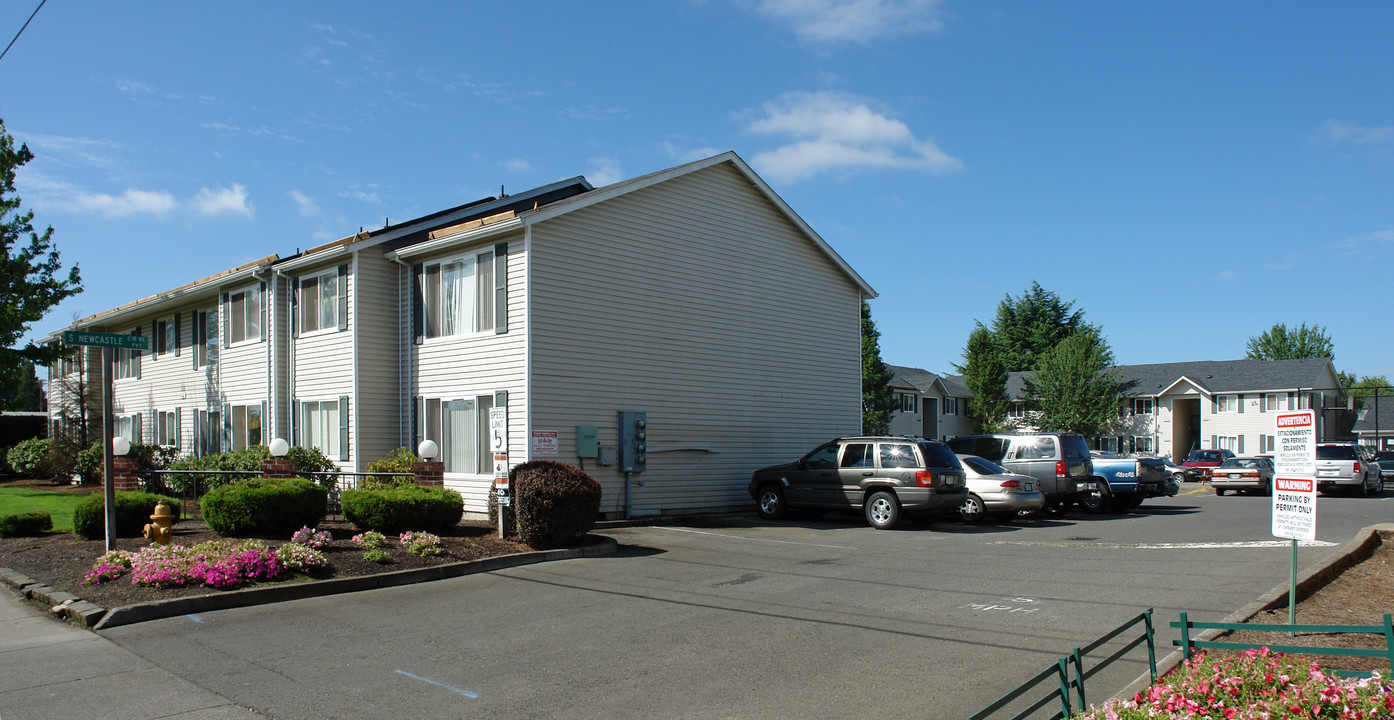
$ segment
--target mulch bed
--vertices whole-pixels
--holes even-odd
[[[0,567],[8,567],[46,584],[107,608],[151,601],[222,592],[202,585],[173,588],[158,588],[133,585],[127,576],[95,586],[81,585],[84,575],[106,550],[105,540],[85,541],[69,533],[51,533],[44,536],[0,539]],[[440,535],[442,539],[441,554],[423,557],[412,554],[397,545],[395,537],[389,536],[388,563],[379,563],[363,559],[364,551],[348,541],[362,530],[342,520],[325,520],[318,525],[318,529],[331,531],[335,545],[322,551],[329,562],[329,571],[312,578],[299,574],[281,582],[302,582],[324,579],[371,575],[529,551],[534,549],[513,539],[499,539],[496,527],[467,521]],[[184,520],[174,526],[174,544],[193,545],[207,541],[224,539],[200,520]],[[117,538],[116,549],[135,551],[152,544],[144,538]],[[44,484],[41,489],[63,492],[89,493],[92,489]],[[287,538],[266,541],[273,546],[281,545]]]

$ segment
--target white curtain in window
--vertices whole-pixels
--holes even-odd
[[[474,330],[480,331],[494,328],[494,289],[493,252],[477,255],[477,281],[475,285],[475,317]]]
[[[493,468],[493,459],[491,442],[489,413],[493,406],[493,396],[480,396],[477,401],[477,426],[480,430],[477,434],[478,442],[478,448],[475,472],[492,474]]]
[[[463,262],[453,262],[442,266],[441,274],[443,315],[442,335],[454,335],[473,331],[473,295],[472,291],[473,265]]]
[[[455,400],[443,403],[443,427],[444,443],[441,449],[446,471],[460,473],[474,473],[476,464],[474,455],[475,441],[474,400]]]
[[[320,289],[318,301],[319,328],[332,328],[338,326],[337,312],[338,308],[338,276],[336,271],[321,275],[319,281]]]
[[[246,293],[247,300],[246,305],[246,328],[245,337],[250,340],[261,338],[260,322],[261,318],[261,294],[259,289],[253,289]]]

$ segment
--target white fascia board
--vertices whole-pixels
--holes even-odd
[[[268,271],[269,264],[245,269],[241,271],[133,302],[121,307],[74,321],[69,327],[75,329],[89,329],[94,327],[111,325],[135,316],[145,316],[156,313],[165,308],[184,304],[206,296],[216,298],[220,289],[225,286],[241,284],[253,279],[261,280],[260,275]],[[61,337],[61,332],[54,334]]]
[[[445,250],[457,245],[473,242],[492,237],[522,228],[526,224],[531,224],[531,221],[526,222],[521,218],[513,218],[434,239],[411,245],[385,254],[389,260],[405,260]]]
[[[1159,397],[1172,391],[1172,389],[1183,383],[1188,384],[1196,389],[1201,394],[1207,396],[1214,394],[1208,388],[1198,383],[1183,375],[1175,381],[1158,392],[1155,396]]]

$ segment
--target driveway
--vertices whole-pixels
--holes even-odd
[[[1135,513],[967,527],[952,523],[875,532],[852,515],[777,524],[739,517],[721,525],[622,528],[605,531],[622,544],[617,555],[531,566],[413,586],[175,618],[105,631],[105,637],[207,689],[273,717],[728,718],[965,717],[1063,655],[1146,609],[1155,607],[1159,656],[1170,652],[1171,622],[1183,609],[1199,620],[1217,620],[1288,579],[1289,546],[1270,537],[1267,498],[1216,496],[1207,491],[1147,502]],[[1361,527],[1389,517],[1394,499],[1321,498],[1316,545],[1299,551],[1303,568],[1335,552]],[[1136,660],[1090,683],[1091,700],[1099,700],[1139,675],[1146,665]]]

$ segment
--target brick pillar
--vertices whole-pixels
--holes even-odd
[[[114,491],[121,492],[136,491],[140,489],[138,476],[136,472],[139,466],[138,461],[133,458],[121,456],[112,457],[113,465],[113,481]]]
[[[279,458],[273,457],[263,463],[262,470],[264,478],[292,478],[296,476],[297,466],[294,460],[288,457],[283,457]]]
[[[424,460],[413,464],[412,469],[415,476],[415,483],[420,486],[433,487],[443,487],[444,462]]]

